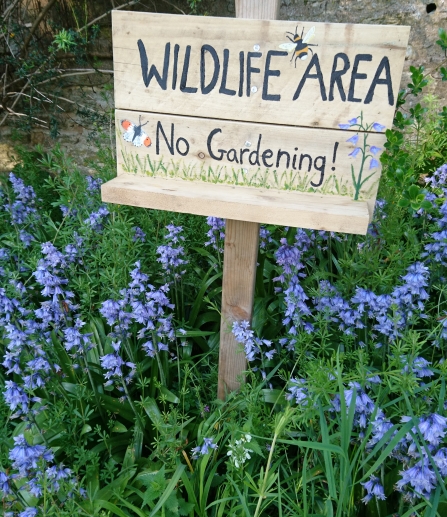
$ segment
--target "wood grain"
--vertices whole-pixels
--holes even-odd
[[[311,194],[263,189],[248,187],[220,185],[218,191],[213,184],[189,182],[181,180],[143,177],[131,174],[122,174],[102,185],[102,200],[111,203],[202,215],[213,215],[219,217],[259,223],[265,223],[357,234],[366,234],[369,218],[367,202],[353,201],[348,197],[334,196],[321,196],[317,194]]]
[[[116,110],[117,144],[118,173],[134,173],[149,176],[186,178],[190,181],[201,181],[215,182],[216,198],[221,183],[244,185],[313,192],[332,197],[333,194],[354,196],[351,164],[358,175],[362,159],[361,153],[355,158],[349,156],[356,146],[347,140],[354,134],[341,130],[327,130],[311,128],[301,128],[188,117]],[[128,120],[145,124],[142,128],[152,141],[151,145],[138,147],[123,139],[124,129],[121,122]],[[372,174],[360,190],[360,199],[375,198],[380,175],[380,166],[369,171],[370,158],[366,163],[363,179]],[[381,133],[367,134],[367,143],[383,149],[385,135]],[[214,134],[208,149],[207,140],[215,129],[221,131]],[[182,155],[187,148],[188,154]],[[361,134],[359,142],[364,138]]]
[[[115,100],[117,108],[161,113],[298,126],[333,128],[363,113],[366,123],[378,122],[391,128],[410,27],[320,23],[308,21],[273,21],[204,17],[113,11],[113,34],[115,82]],[[293,100],[294,95],[312,57],[309,49],[307,60],[291,61],[292,54],[272,57],[269,70],[278,70],[281,76],[267,75],[267,94],[280,95],[280,101],[265,100],[263,88],[268,51],[282,52],[279,45],[290,42],[287,32],[306,33],[315,26],[315,35],[311,43],[319,46],[309,47],[318,57],[327,101],[323,100],[319,82],[314,76],[307,79],[298,98]],[[202,93],[200,77],[201,49],[204,44],[214,46],[221,66],[215,88],[207,94]],[[167,71],[166,91],[162,89],[153,77],[146,88],[143,78],[138,40],[142,40],[148,60],[148,71],[153,64],[162,73],[166,44],[170,43],[170,59]],[[372,100],[368,105],[364,102],[380,62],[385,56],[389,59],[394,105],[389,105],[388,88],[385,84],[376,84]],[[342,99],[337,83],[333,83],[331,100],[331,78],[335,55],[345,53],[350,64],[346,74],[340,79],[346,98]],[[180,86],[187,45],[191,45],[186,88],[199,88],[196,93],[182,92]],[[257,92],[247,91],[247,52],[253,53],[257,50],[262,56],[251,58],[251,65],[261,71],[251,73],[251,87],[257,87]],[[223,75],[224,49],[228,50],[228,74],[225,88],[236,91],[233,97],[221,92]],[[257,8],[259,2],[251,0],[246,9],[251,13],[274,12],[276,7]],[[239,97],[240,62],[238,54],[244,52],[244,83]],[[349,100],[348,90],[353,78],[356,56],[363,56],[359,62],[353,84],[353,101]],[[207,83],[211,78],[213,61],[206,51],[205,58]],[[177,79],[173,90],[174,60],[174,46],[178,44]],[[341,70],[344,63],[338,57],[335,70]],[[316,70],[314,65],[309,74],[315,76]],[[369,55],[371,60],[366,62],[363,57]],[[380,80],[387,75],[382,71]]]
[[[221,315],[218,386],[218,398],[223,400],[229,392],[239,389],[241,382],[244,382],[243,373],[246,369],[246,360],[243,346],[237,343],[232,332],[233,323],[247,321],[251,324],[253,308],[259,238],[259,224],[242,221],[227,219],[226,222]]]

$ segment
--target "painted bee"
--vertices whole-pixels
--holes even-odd
[[[279,47],[289,52],[293,51],[291,62],[295,58],[294,64],[296,68],[296,61],[299,57],[302,61],[303,60],[307,59],[309,50],[313,54],[311,46],[319,46],[314,44],[310,44],[309,42],[315,34],[315,25],[307,33],[303,39],[304,26],[300,37],[297,31],[297,26],[295,32],[296,33],[286,32],[286,34],[292,34],[293,38],[287,35],[287,37],[291,42],[280,44]]]

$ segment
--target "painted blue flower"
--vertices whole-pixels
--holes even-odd
[[[347,122],[351,125],[350,126],[357,124],[357,121],[359,117],[356,117],[351,119]]]
[[[356,145],[359,139],[359,135],[357,134],[354,135],[345,141],[351,143],[354,145]]]
[[[348,129],[352,126],[349,124],[338,124],[339,126],[339,128],[344,129]]]
[[[357,156],[361,150],[361,148],[360,147],[356,147],[348,156],[350,156],[354,158],[357,157]]]
[[[376,122],[372,124],[372,129],[375,131],[382,132],[385,128],[386,130],[386,126],[380,124]]]
[[[371,169],[379,167],[379,162],[374,158],[372,158],[370,162],[369,170],[370,169]]]
[[[378,152],[382,150],[382,148],[375,146],[370,146],[369,151],[375,156]]]

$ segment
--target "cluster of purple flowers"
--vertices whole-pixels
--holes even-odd
[[[136,226],[132,228],[134,232],[133,241],[136,242],[138,241],[145,242],[146,236],[145,232],[140,228]]]
[[[14,437],[14,446],[9,452],[12,468],[15,472],[9,475],[0,471],[0,491],[6,496],[12,493],[10,482],[17,479],[25,480],[19,489],[22,491],[27,491],[34,497],[40,497],[43,493],[43,484],[45,484],[45,489],[50,493],[55,493],[59,491],[61,481],[68,483],[71,490],[76,487],[76,480],[73,478],[72,471],[61,464],[58,466],[48,464],[54,460],[54,453],[42,445],[30,445],[22,433],[21,435]],[[34,507],[29,507],[18,515],[36,515],[37,511]]]
[[[38,218],[36,207],[35,208],[36,195],[32,187],[25,185],[22,179],[18,178],[11,172],[9,176],[10,183],[12,184],[13,191],[15,195],[15,201],[11,204],[7,204],[3,207],[10,213],[11,220],[13,224],[19,224],[19,225],[31,222],[33,219]]]
[[[184,256],[184,248],[179,244],[184,241],[184,237],[180,234],[183,230],[182,226],[177,227],[171,224],[166,226],[168,232],[165,238],[166,244],[162,245],[157,248],[157,253],[159,257],[157,260],[161,263],[162,267],[168,274],[173,275],[175,279],[177,279],[186,272],[180,269],[189,262],[180,257]]]
[[[171,313],[166,312],[174,308],[167,295],[169,288],[167,284],[157,289],[149,283],[147,275],[142,272],[140,262],[136,262],[131,274],[132,279],[127,289],[120,290],[121,298],[118,300],[107,300],[102,304],[100,312],[112,329],[110,335],[114,341],[112,345],[114,352],[101,357],[101,363],[105,371],[106,385],[112,384],[114,380],[120,381],[124,380],[126,384],[130,382],[135,372],[135,364],[122,358],[120,354],[120,343],[128,338],[130,331],[130,325],[135,322],[140,326],[136,336],[143,341],[142,347],[149,357],[154,357],[159,351],[168,350],[168,343],[174,340],[175,334]],[[125,376],[122,370],[123,365],[130,368],[130,372]]]
[[[206,234],[209,240],[205,242],[205,246],[210,246],[210,245],[221,253],[223,253],[223,242],[225,238],[225,219],[209,216],[206,221],[209,227],[207,234]]]
[[[91,212],[88,218],[84,220],[84,224],[85,224],[91,227],[93,231],[97,232],[97,233],[102,231],[104,226],[104,219],[110,214],[109,211],[105,205],[101,205],[96,212]]]
[[[254,331],[250,329],[250,325],[248,321],[242,321],[240,322],[234,322],[232,328],[232,332],[237,342],[243,345],[245,354],[248,361],[253,361],[264,356],[269,360],[273,357],[276,351],[272,346],[272,341],[258,338],[254,335]],[[267,346],[269,350],[263,353],[262,348],[263,345]]]
[[[192,459],[197,459],[201,456],[203,456],[218,448],[217,444],[214,443],[213,438],[206,438],[206,436],[203,440],[203,444],[192,449],[191,451],[192,455]]]
[[[302,378],[297,379],[295,378],[290,378],[288,390],[289,392],[286,396],[286,400],[290,401],[294,400],[296,404],[303,407],[307,407],[309,404],[309,397],[310,397],[308,389],[306,386],[308,382]]]

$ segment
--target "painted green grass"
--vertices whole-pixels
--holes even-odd
[[[329,175],[320,187],[315,187],[310,184],[319,180],[320,173],[310,173],[292,170],[288,170],[281,172],[275,169],[263,169],[259,168],[254,172],[249,172],[243,168],[231,168],[225,165],[214,167],[201,165],[185,164],[180,160],[166,159],[162,156],[154,161],[149,155],[141,156],[137,153],[128,152],[123,145],[122,151],[123,167],[124,172],[151,177],[181,179],[188,181],[198,181],[210,183],[253,187],[329,195],[347,196],[353,198],[355,193],[352,183],[347,179],[341,183],[334,174]],[[368,190],[362,192],[362,198],[367,199],[371,196],[378,180],[370,185]]]

